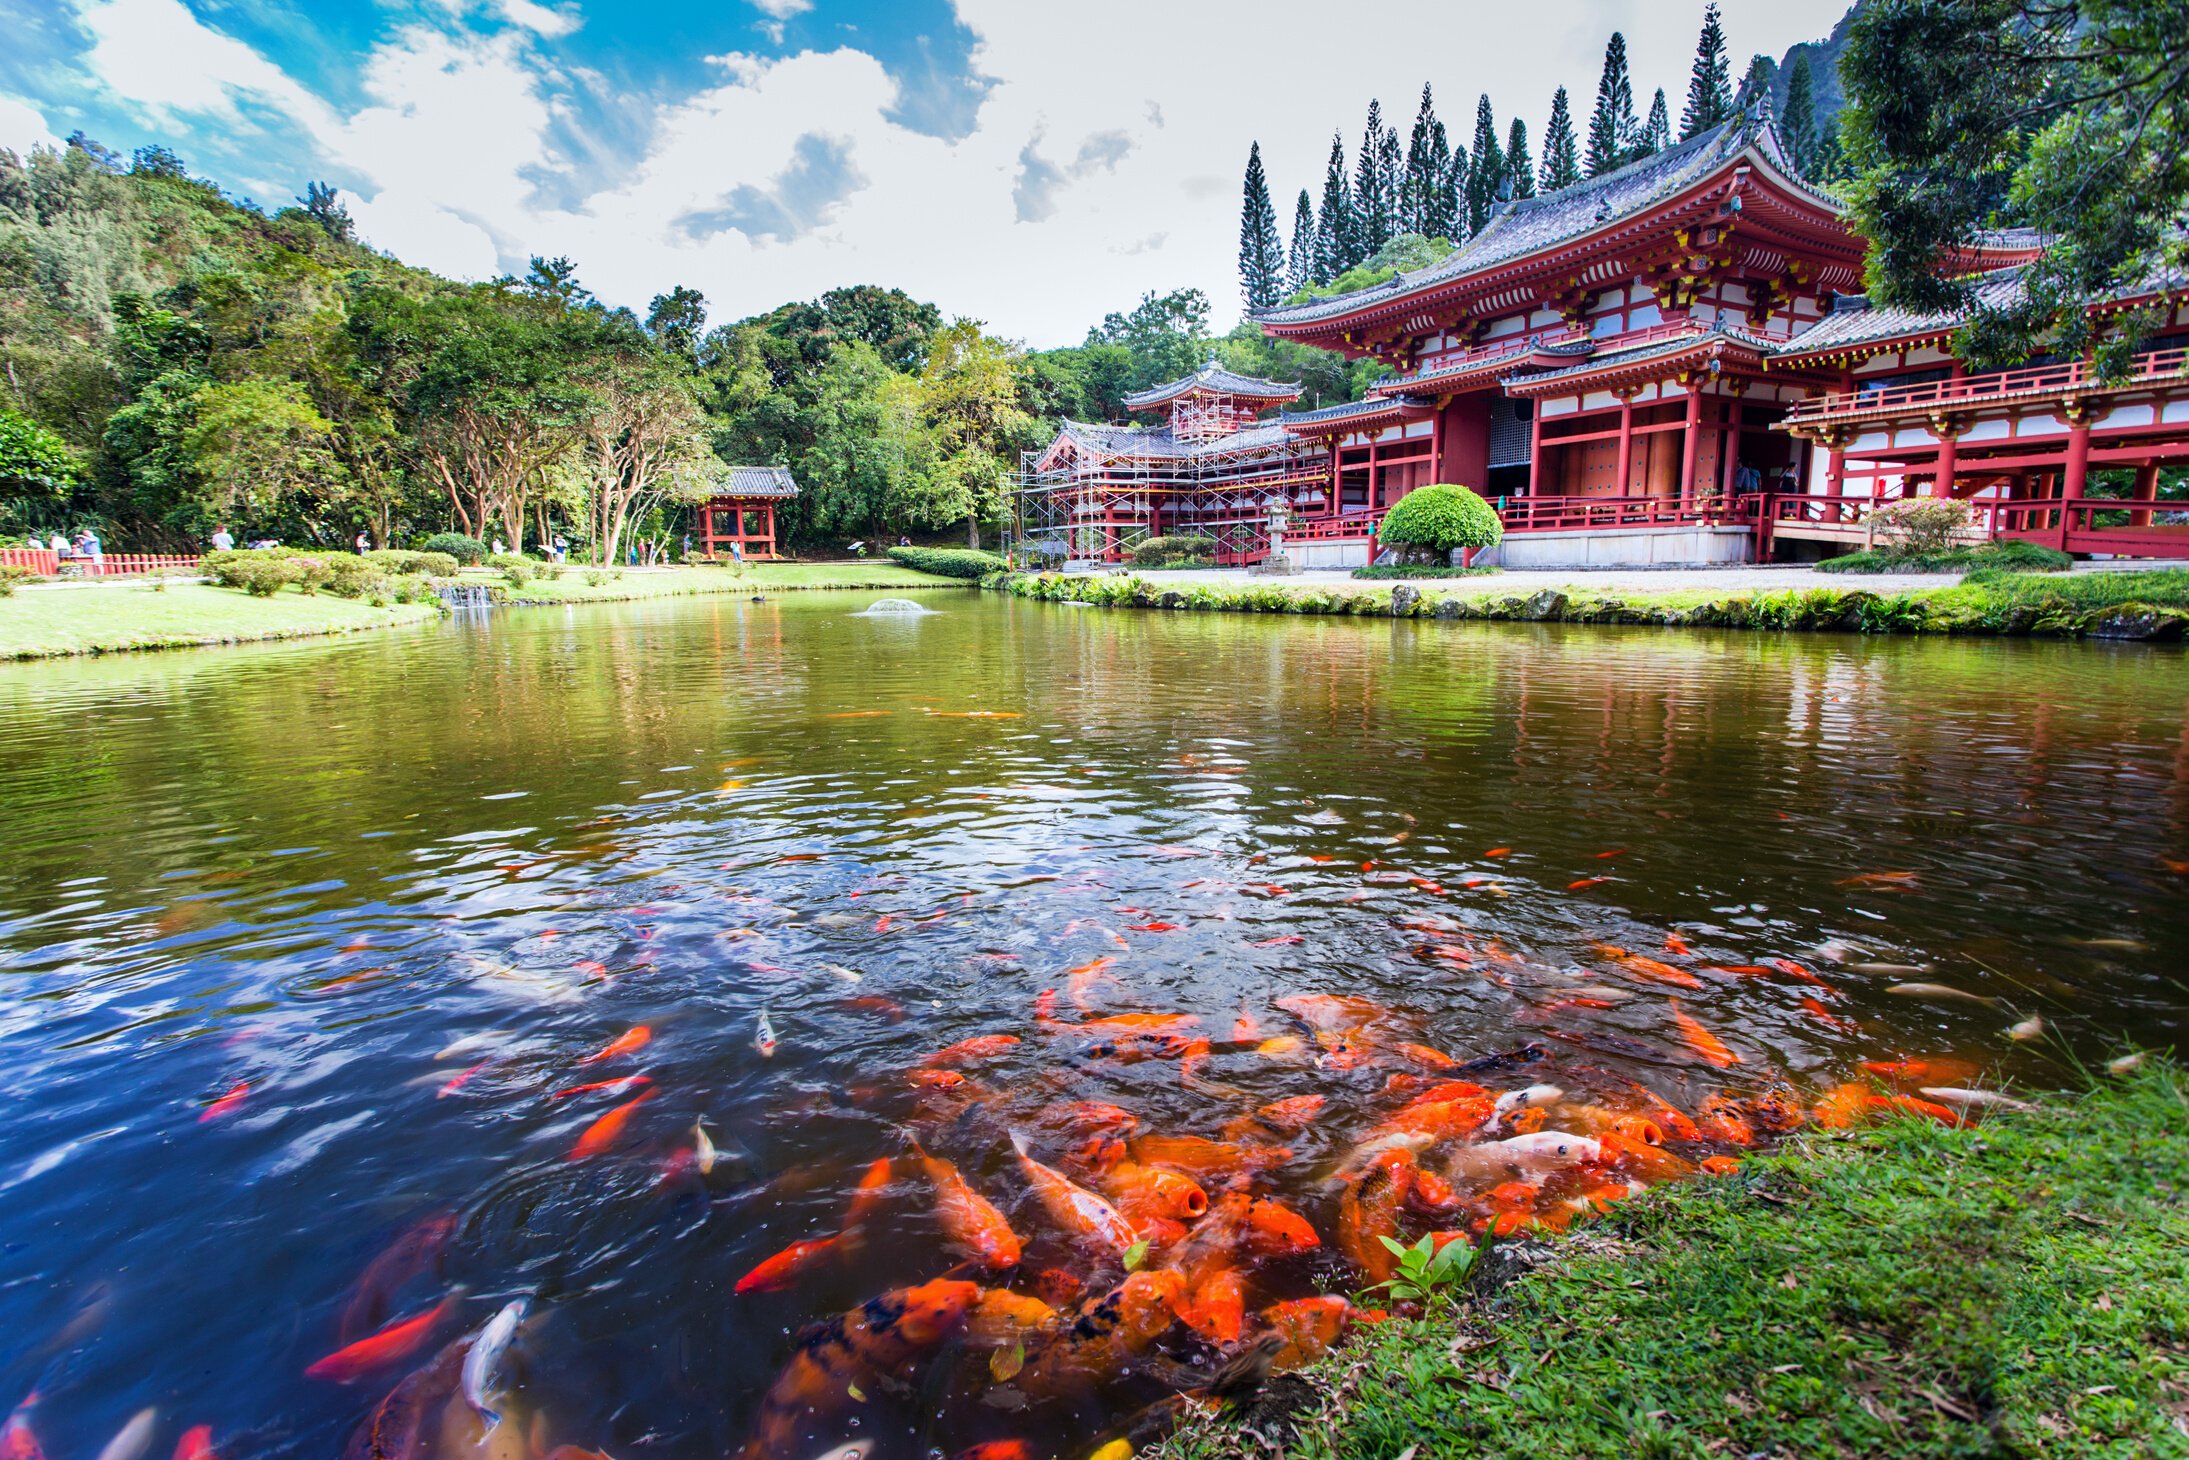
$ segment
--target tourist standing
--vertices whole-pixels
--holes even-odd
[[[369,533],[361,529],[355,540],[355,550],[361,556],[371,551],[371,539]]]
[[[78,555],[89,559],[95,570],[103,565],[103,546],[100,540],[91,529],[85,528],[78,541]]]
[[[551,542],[551,555],[558,564],[567,561],[567,543],[563,535],[557,532]]]
[[[48,546],[58,559],[67,561],[72,555],[72,551],[69,541],[60,533],[56,531],[50,537]]]
[[[507,550],[503,540],[497,535],[491,539],[491,555],[496,556],[504,556]]]
[[[225,524],[217,525],[210,538],[211,548],[217,552],[225,552],[233,550],[235,541]]]

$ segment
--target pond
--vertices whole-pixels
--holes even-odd
[[[0,668],[0,1332],[0,1393],[54,1457],[92,1456],[147,1409],[123,1447],[166,1453],[202,1424],[220,1456],[719,1456],[1076,1457],[1277,1321],[1305,1349],[1323,1312],[1292,1300],[1361,1287],[1377,1234],[1561,1222],[1803,1119],[1852,1119],[1920,1088],[2067,1084],[2074,1064],[2180,1038],[2189,954],[2189,676],[2173,650],[1107,612],[964,593],[923,598],[936,613],[863,616],[872,594],[523,610],[343,641]],[[915,1294],[813,1334],[806,1326],[915,1284]]]

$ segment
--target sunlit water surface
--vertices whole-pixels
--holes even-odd
[[[957,1267],[916,1174],[892,1182],[867,1230],[784,1292],[732,1295],[734,1280],[789,1242],[838,1232],[859,1174],[917,1137],[989,1195],[1029,1244],[1017,1287],[1118,1274],[1058,1238],[1009,1151],[1074,1103],[1114,1101],[1153,1131],[1221,1137],[1258,1104],[1312,1092],[1331,1101],[1264,1183],[1335,1238],[1330,1165],[1391,1106],[1399,1056],[1313,1061],[1312,1032],[1271,1001],[1310,991],[1364,995],[1396,1011],[1383,1033],[1467,1059],[1535,1044],[1539,1059],[1478,1078],[1498,1089],[1542,1079],[1609,1097],[1633,1078],[1684,1107],[1783,1084],[1810,1101],[1868,1060],[1956,1053],[2039,1089],[2120,1045],[2178,1038],[2189,957],[2189,675],[2171,650],[1097,612],[954,593],[925,598],[937,614],[859,617],[871,594],[533,610],[346,641],[0,669],[0,1412],[38,1383],[37,1434],[56,1460],[95,1454],[133,1413],[155,1407],[162,1455],[186,1425],[211,1424],[222,1456],[333,1456],[396,1383],[516,1295],[530,1297],[506,1406],[529,1443],[710,1460],[735,1452],[802,1324]],[[1063,1453],[1162,1391],[1141,1375],[1072,1395],[1019,1393],[986,1353],[941,1354],[800,1442],[867,1437],[891,1460],[1011,1438]],[[1195,1090],[1172,1057],[1126,1061],[1035,1019],[1036,997],[1103,957],[1055,1017],[1182,1011],[1213,1041]],[[422,1312],[453,1291],[445,1322],[411,1358],[339,1383],[303,1371],[372,1323]],[[1252,1270],[1248,1305],[1357,1283],[1331,1241]],[[948,1092],[908,1077],[936,1049],[986,1033],[1021,1037]],[[444,1231],[429,1255],[355,1308],[361,1273],[407,1233]],[[604,1110],[650,1089],[602,1155],[568,1159]],[[1602,944],[1695,971],[1686,992],[1631,975]],[[1739,1059],[1704,1062],[1671,1024],[1671,997]],[[1270,1058],[1233,1034],[1243,1012],[1259,1037],[1308,1036],[1307,1059]],[[1996,1005],[1886,995],[1909,979],[1952,985]],[[638,1024],[653,1040],[627,1057],[579,1063]],[[553,1099],[565,1087],[640,1073],[651,1086]],[[1205,1365],[1209,1352],[1173,1331],[1156,1357]],[[689,1156],[701,1120],[722,1154],[704,1177]],[[1632,996],[1555,1007],[1582,982]],[[2047,1037],[2016,1044],[2007,1026],[2034,1014]],[[1832,986],[1758,972],[1786,959]]]

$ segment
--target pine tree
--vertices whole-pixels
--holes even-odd
[[[1317,231],[1314,207],[1309,191],[1303,188],[1297,198],[1288,263],[1287,290],[1295,293],[1316,281],[1316,253]]]
[[[1567,90],[1561,86],[1555,93],[1549,121],[1544,136],[1544,150],[1539,179],[1541,190],[1547,192],[1570,186],[1581,178]]]
[[[1489,98],[1484,94],[1479,98],[1472,152],[1472,161],[1467,178],[1466,199],[1470,231],[1480,231],[1500,197],[1500,190],[1505,182],[1505,159],[1498,140],[1494,115]]]
[[[1352,218],[1351,197],[1347,182],[1342,134],[1334,133],[1319,210],[1315,259],[1315,278],[1317,283],[1328,283],[1349,268],[1355,260],[1355,226]]]
[[[1380,194],[1384,201],[1390,236],[1394,237],[1408,231],[1402,216],[1400,205],[1401,191],[1405,175],[1401,144],[1395,128],[1387,128],[1383,133],[1379,150]]]
[[[1649,156],[1666,149],[1671,143],[1666,95],[1661,87],[1655,91],[1652,105],[1638,145],[1633,154],[1636,158]]]
[[[1444,123],[1438,121],[1433,130],[1430,161],[1422,221],[1422,234],[1431,239],[1452,240],[1460,233],[1458,195],[1451,190],[1452,149]]]
[[[1244,178],[1240,242],[1238,259],[1244,303],[1249,311],[1264,309],[1276,304],[1284,296],[1283,281],[1286,261],[1257,140],[1252,144]]]
[[[1471,163],[1467,148],[1456,144],[1452,149],[1439,195],[1439,208],[1450,226],[1443,236],[1458,244],[1471,235],[1466,195]]]
[[[1354,250],[1347,264],[1349,268],[1371,256],[1390,240],[1392,226],[1392,206],[1383,186],[1383,143],[1384,127],[1379,101],[1371,99],[1353,175]]]
[[[1525,121],[1516,116],[1509,125],[1504,155],[1505,171],[1510,183],[1510,196],[1516,199],[1534,196],[1536,191],[1535,166],[1530,152]]]
[[[1767,56],[1758,53],[1752,57],[1740,87],[1735,91],[1732,115],[1737,117],[1753,109],[1766,118],[1773,113],[1772,95],[1775,87],[1777,65]]]
[[[1717,0],[1709,0],[1692,69],[1680,134],[1682,142],[1729,121],[1734,111],[1726,43]]]
[[[1805,48],[1797,52],[1788,73],[1782,130],[1796,170],[1807,176],[1814,159],[1815,129],[1813,72],[1809,51]]]
[[[1587,138],[1586,171],[1593,178],[1625,164],[1638,136],[1624,34],[1614,32],[1608,43]]]
[[[1398,213],[1402,230],[1430,237],[1433,200],[1444,160],[1435,151],[1443,129],[1435,114],[1430,86],[1425,83],[1409,140],[1401,183]]]

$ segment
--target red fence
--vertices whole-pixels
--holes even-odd
[[[1742,505],[1750,499],[1697,499],[1684,502],[1676,497],[1621,496],[1535,497],[1499,500],[1496,505],[1507,533],[1545,532],[1626,527],[1673,526],[1752,521],[1753,508]]]
[[[2172,559],[2189,558],[2189,504],[2086,496],[1963,500],[1972,517],[1965,541],[2022,540],[2072,553]],[[1872,507],[1896,505],[1900,498],[1837,497],[1799,494],[1774,494],[1744,499],[1759,530],[1759,552],[1768,554],[1773,535],[1786,526],[1807,526],[1840,529],[1850,538],[1865,533]]]
[[[9,549],[0,549],[0,566],[25,567],[42,576],[112,577],[141,575],[159,571],[196,569],[200,560],[196,555],[108,554],[99,559],[76,557],[63,558],[49,549]]]
[[[2110,390],[2183,377],[2189,370],[2189,349],[2179,348],[2148,352],[2136,359],[2125,378],[2101,379],[2094,364],[2084,360],[1864,390],[1836,392],[1802,401],[1790,411],[1781,425],[1787,427],[1852,413],[1902,413],[1930,408],[1971,404],[2023,395],[2052,395],[2085,390]]]

